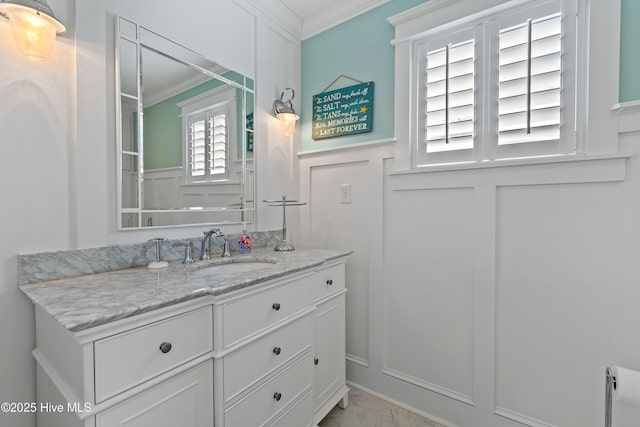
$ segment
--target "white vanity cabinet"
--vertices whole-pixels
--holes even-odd
[[[138,427],[180,425],[195,427],[213,426],[213,396],[214,382],[212,357],[213,345],[213,311],[209,301],[198,300],[120,320],[73,334],[66,330],[40,308],[36,308],[36,348],[33,353],[38,363],[37,376],[38,407],[48,404],[56,410],[38,410],[38,425],[44,427],[109,427],[134,425]]]
[[[205,296],[141,314],[71,333],[40,307],[36,306],[36,348],[33,353],[37,361],[38,402],[64,405],[63,413],[38,411],[38,425],[42,427],[113,427],[134,425],[138,427],[268,427],[314,427],[336,404],[347,405],[347,391],[345,373],[345,260],[340,258],[315,268],[305,269],[226,293]]]
[[[316,272],[314,279],[316,309],[315,313],[314,350],[314,381],[313,385],[314,397],[314,418],[317,424],[337,403],[344,409],[348,403],[348,390],[346,386],[345,335],[345,263],[340,263],[335,265],[323,268]]]
[[[216,426],[235,427],[278,425],[276,420],[289,411],[312,390],[312,379],[313,314],[315,310],[313,303],[313,289],[314,271],[310,270],[261,286],[215,297],[214,308],[216,329],[214,333],[216,352],[214,351],[216,408],[222,408],[215,413]],[[296,420],[298,426],[306,427],[311,425],[313,414],[309,411]]]

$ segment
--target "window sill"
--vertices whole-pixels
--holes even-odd
[[[617,159],[623,159],[632,157],[633,153],[613,153],[609,154],[582,154],[560,155],[510,159],[504,159],[484,161],[477,161],[460,163],[438,164],[419,166],[409,170],[390,171],[389,175],[393,176],[417,174],[436,172],[453,171],[476,170],[510,167],[564,163],[586,162],[591,161]]]

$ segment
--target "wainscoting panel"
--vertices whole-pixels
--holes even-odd
[[[385,216],[385,264],[389,268],[385,271],[384,348],[385,373],[463,402],[472,404],[473,260],[474,188],[392,191]]]
[[[346,322],[347,326],[346,337],[347,352],[353,360],[366,365],[369,355],[369,276],[368,265],[370,240],[367,207],[371,205],[371,193],[368,188],[369,184],[368,173],[369,165],[367,161],[312,167],[310,171],[310,193],[311,241],[314,246],[353,250],[354,254],[349,259],[347,266]],[[351,203],[341,203],[341,185],[350,185]]]
[[[640,164],[634,157],[602,155],[552,159],[544,163],[475,165],[457,170],[452,166],[395,172],[392,146],[375,145],[332,152],[302,154],[300,198],[311,203],[301,209],[301,232],[305,244],[356,250],[349,260],[348,283],[350,297],[347,313],[348,380],[453,427],[548,427],[601,426],[604,419],[604,367],[613,364],[640,370],[640,312],[639,259]],[[615,405],[614,427],[638,425],[640,411]],[[625,152],[638,153],[639,132],[629,132],[622,143]],[[352,205],[340,205],[340,187],[344,183],[352,183]]]
[[[143,185],[144,203],[144,207],[149,209],[160,208],[167,208],[181,206],[181,199],[180,186],[184,180],[182,172],[182,168],[167,168],[167,169],[145,170]],[[203,206],[195,204],[192,206]]]
[[[585,402],[601,402],[603,398],[604,369],[614,352],[613,343],[625,343],[624,332],[629,326],[622,315],[637,310],[637,300],[629,301],[620,296],[638,294],[629,279],[631,275],[633,240],[627,229],[620,224],[631,224],[632,200],[627,195],[628,187],[623,183],[610,183],[498,188],[497,195],[496,327],[496,413],[531,426],[597,426],[595,410],[585,408]],[[632,351],[635,346],[630,335],[627,351]]]
[[[144,204],[145,209],[169,209],[179,207],[227,207],[232,209],[239,207],[241,201],[240,192],[240,178],[236,176],[235,181],[185,185],[182,168],[168,168],[145,171],[143,190]],[[181,222],[195,223],[220,222],[236,222],[244,220],[242,214],[238,212],[218,212],[214,213],[196,212],[166,212],[162,213],[147,213],[143,215],[143,225],[150,219],[152,224],[158,226],[175,224]]]
[[[347,362],[347,374],[352,367],[382,371],[382,357],[378,349],[382,348],[382,300],[383,206],[384,160],[391,157],[394,140],[384,140],[358,146],[300,154],[300,199],[309,203],[299,209],[301,224],[300,232],[303,245],[310,247],[327,247],[354,251],[347,261],[346,328]],[[341,184],[351,185],[351,203],[341,203]]]

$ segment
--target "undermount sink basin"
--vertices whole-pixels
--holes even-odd
[[[192,274],[240,273],[244,273],[262,269],[271,268],[275,266],[274,262],[262,260],[255,260],[247,259],[245,260],[232,260],[231,262],[221,263],[213,263],[201,267],[197,266],[195,270]]]

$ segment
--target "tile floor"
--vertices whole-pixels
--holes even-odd
[[[341,409],[337,406],[320,422],[319,427],[443,427],[442,425],[419,416],[360,390],[351,387],[349,394],[349,405],[345,410]]]

